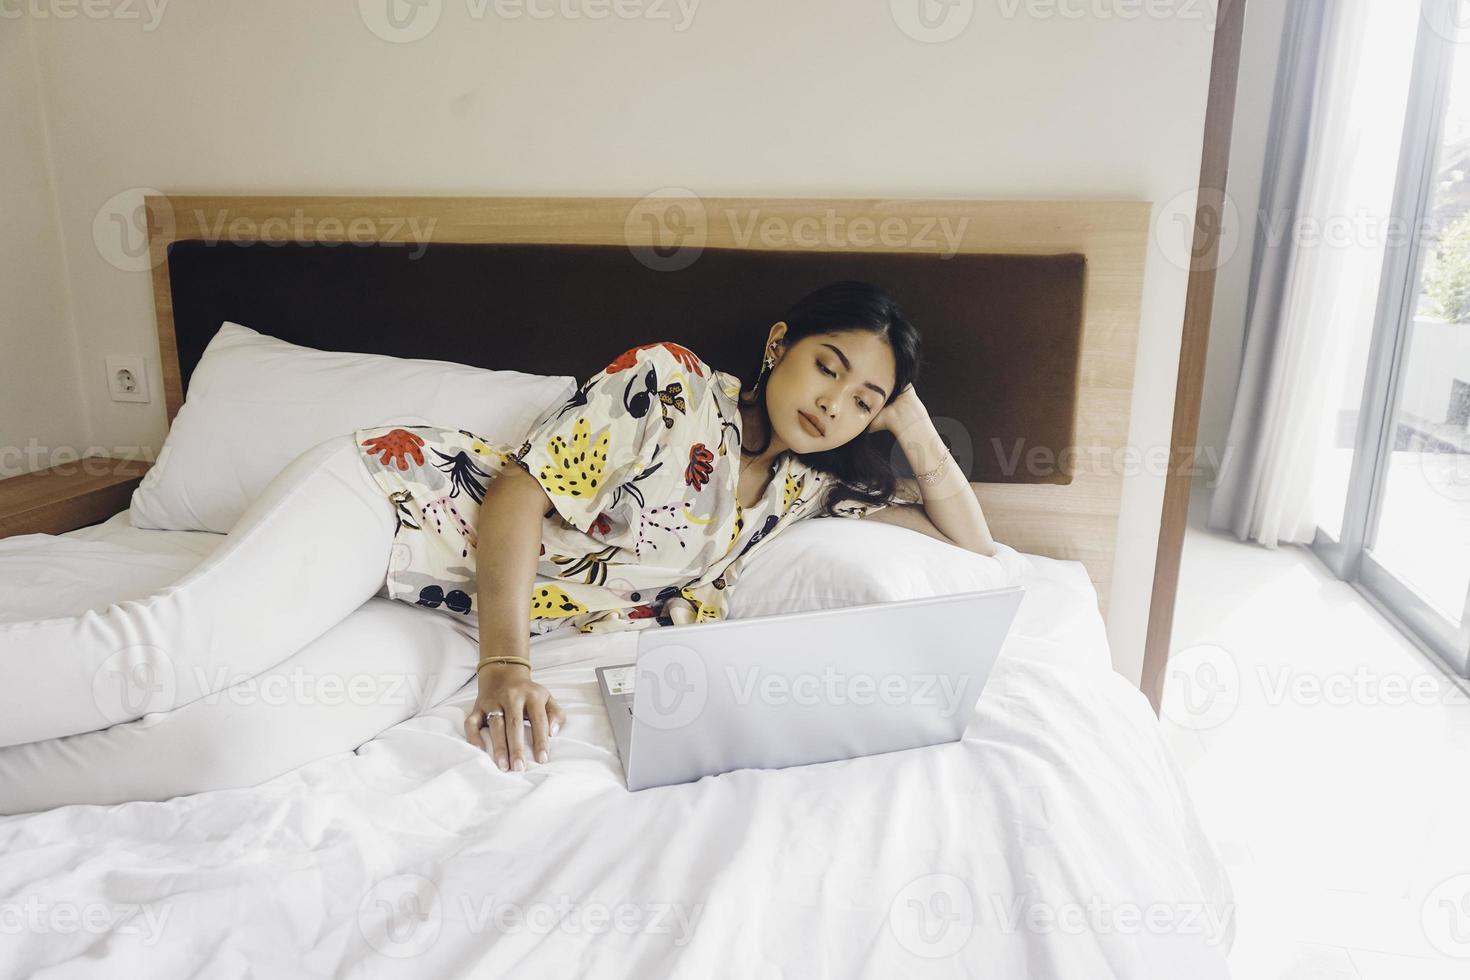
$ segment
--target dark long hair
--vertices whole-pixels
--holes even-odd
[[[866,282],[847,280],[826,285],[801,298],[783,316],[787,328],[783,340],[788,347],[811,335],[858,329],[880,335],[889,345],[895,358],[895,379],[885,407],[917,377],[921,357],[922,337],[887,291]],[[879,448],[883,444],[876,433],[864,432],[842,446],[823,452],[801,454],[788,450],[804,464],[834,476],[821,507],[830,515],[838,504],[851,500],[874,504],[888,502],[899,484],[889,453]],[[748,399],[742,390],[741,404],[760,406],[765,442],[754,450],[742,450],[743,455],[756,455],[768,449],[772,430],[767,406],[765,380],[770,373],[761,374],[757,363],[758,384]]]

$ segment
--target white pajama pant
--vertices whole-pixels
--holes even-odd
[[[5,811],[6,784],[17,778],[46,779],[39,767],[46,751],[76,762],[86,758],[81,733],[116,734],[115,743],[146,753],[146,719],[177,711],[226,687],[274,668],[341,622],[384,587],[397,521],[393,504],[371,478],[351,433],[325,441],[299,455],[266,487],[214,552],[172,585],[142,598],[119,602],[72,617],[0,624],[0,748],[0,776],[0,813]]]

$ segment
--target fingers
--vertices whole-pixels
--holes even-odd
[[[499,770],[506,771],[508,767],[508,757],[506,737],[506,718],[498,716],[488,717],[487,724],[492,755]]]
[[[513,694],[504,705],[505,709],[504,727],[510,759],[510,768],[514,771],[525,771],[527,764],[526,747],[524,743],[524,714],[525,704],[524,697],[519,694]]]
[[[554,696],[548,695],[546,705],[549,721],[549,734],[555,737],[565,724],[565,713]]]
[[[464,728],[466,740],[489,753],[501,771],[524,771],[533,757],[537,763],[549,762],[549,740],[565,726],[566,714],[556,699],[542,688],[523,694],[506,692],[498,705],[487,710],[475,707],[466,718]],[[530,745],[526,745],[525,726],[528,721],[531,729]],[[503,711],[504,715],[494,715],[494,711]]]
[[[477,708],[472,708],[465,719],[464,726],[464,732],[467,742],[483,750],[487,748],[481,733],[484,723],[484,711]]]
[[[546,763],[549,758],[547,743],[549,735],[549,724],[546,708],[546,699],[534,694],[527,700],[526,707],[531,729],[533,756],[538,763]]]

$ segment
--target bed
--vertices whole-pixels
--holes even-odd
[[[1232,895],[1143,694],[1111,669],[1102,611],[1110,580],[1120,475],[1069,465],[1015,469],[975,452],[975,486],[998,538],[1016,547],[1025,598],[997,666],[959,743],[782,771],[744,771],[629,794],[592,671],[627,659],[634,634],[548,634],[531,640],[537,676],[568,710],[547,765],[503,773],[461,737],[477,644],[450,618],[374,597],[292,659],[229,693],[136,723],[138,752],[245,753],[269,739],[302,758],[289,773],[176,797],[163,765],[145,803],[108,800],[111,759],[74,750],[98,802],[0,818],[0,969],[19,974],[147,971],[151,975],[499,975],[527,971],[616,976],[771,976],[1222,977],[1234,930]],[[1148,205],[1048,202],[703,201],[697,270],[735,282],[693,336],[715,362],[745,295],[842,268],[931,282],[919,309],[974,310],[964,293],[1008,282],[1011,307],[987,306],[979,320],[1002,327],[937,331],[942,365],[924,401],[962,429],[1050,448],[1123,442]],[[316,265],[392,260],[374,249],[223,249],[203,244],[219,213],[252,218],[371,213],[384,246],[413,218],[438,220],[434,243],[446,262],[374,278],[386,289],[441,293],[440,273],[469,284],[479,266],[604,270],[630,252],[648,274],[625,300],[667,295],[655,333],[688,313],[702,285],[667,264],[675,250],[640,241],[635,211],[670,201],[214,198],[176,196],[148,201],[164,380],[171,421],[223,302],[296,341],[330,349],[405,351],[402,327],[338,292],[364,273]],[[71,608],[168,583],[211,553],[219,534],[134,528],[126,510],[91,528],[0,540],[0,592],[23,611],[26,582],[67,583],[44,601]],[[735,241],[740,215],[826,216],[918,219],[939,212],[967,219],[952,268],[918,245],[885,251],[848,240],[792,252]],[[432,312],[456,361],[502,363],[474,325],[474,295]],[[12,810],[24,810],[27,785],[44,786],[52,756],[37,752],[31,773],[4,790]],[[379,679],[358,695],[309,686],[335,670]],[[565,303],[553,310],[569,352],[593,330]],[[964,393],[980,370],[1015,397],[982,403]],[[986,363],[1006,355],[1041,372],[1013,379]],[[323,284],[333,301],[300,310],[303,283]],[[646,339],[648,324],[628,322],[599,344]],[[1013,326],[1041,293],[1050,296],[1034,330]],[[589,289],[582,308],[618,308],[619,297]],[[499,309],[534,318],[512,295]],[[507,276],[544,295],[547,281]],[[552,329],[526,319],[522,338]]]

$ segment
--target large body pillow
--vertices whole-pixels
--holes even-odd
[[[983,556],[904,527],[863,519],[823,518],[804,520],[780,533],[752,554],[730,591],[728,617],[734,619],[923,598],[998,588],[1018,583],[1025,571],[1025,556],[997,541],[995,556]]]
[[[156,462],[132,496],[129,522],[138,528],[228,532],[259,493],[297,455],[331,437],[363,428],[392,424],[430,424],[469,430],[492,442],[517,446],[540,419],[572,395],[578,382],[572,376],[544,376],[506,370],[487,370],[450,362],[320,350],[295,345],[227,321],[209,343],[192,376],[187,397],[175,419]]]

